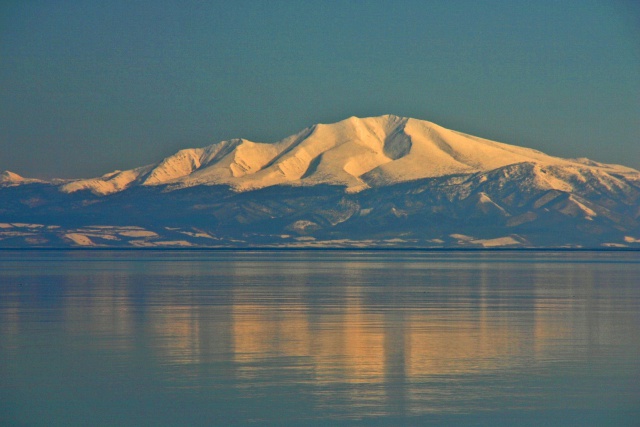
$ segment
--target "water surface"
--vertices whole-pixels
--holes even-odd
[[[637,426],[640,411],[640,252],[260,252],[28,251],[0,252],[0,425],[32,426],[325,425],[604,425]]]

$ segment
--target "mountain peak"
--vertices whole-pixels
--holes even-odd
[[[0,230],[0,246],[60,245],[149,246],[300,246],[334,247],[391,246],[413,247],[498,245],[533,246],[640,247],[640,171],[585,159],[560,159],[532,149],[496,142],[450,130],[426,121],[390,115],[363,118],[351,117],[333,124],[316,124],[277,142],[257,142],[244,139],[225,140],[202,148],[186,148],[155,163],[128,170],[114,171],[93,179],[57,181],[29,188],[25,184],[42,181],[26,179],[7,171],[0,174],[0,187],[5,230]],[[104,196],[117,192],[119,197],[96,197],[83,192]],[[269,191],[250,191],[270,187]],[[50,224],[40,224],[44,217]],[[135,187],[144,191],[127,191]]]
[[[16,183],[21,182],[25,179],[23,177],[13,172],[6,170],[0,173],[0,183]]]
[[[341,186],[351,193],[374,187],[390,185],[419,179],[485,172],[513,164],[530,163],[547,167],[562,167],[605,170],[611,172],[631,174],[638,173],[631,169],[613,165],[606,165],[584,159],[573,160],[553,157],[532,149],[496,142],[447,129],[431,122],[389,114],[375,117],[360,118],[353,116],[335,123],[314,125],[280,141],[269,143],[237,139],[222,141],[203,148],[183,149],[155,164],[126,171],[108,174],[98,178],[75,181],[60,187],[65,193],[86,189],[101,195],[111,194],[136,185],[166,185],[173,189],[202,185],[226,185],[238,192],[247,191],[278,185],[305,186],[324,184]],[[569,188],[562,183],[554,182],[553,188]]]

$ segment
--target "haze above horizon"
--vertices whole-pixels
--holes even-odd
[[[480,2],[409,1],[331,2],[223,2],[117,1],[105,3],[92,0],[81,2],[3,2],[0,9],[0,168],[37,178],[73,178],[97,176],[116,169],[126,169],[154,162],[183,148],[202,147],[233,137],[272,143],[316,123],[331,123],[353,116],[364,117],[390,114],[427,120],[455,130],[506,143],[538,149],[558,157],[579,157],[640,168],[640,5],[629,0],[509,2],[496,0]]]

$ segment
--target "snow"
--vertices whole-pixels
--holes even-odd
[[[144,181],[144,185],[152,185],[166,182],[188,175],[201,166],[201,157],[204,152],[204,149],[186,149],[180,151],[174,155],[165,159],[151,171]]]
[[[3,171],[0,175],[0,183],[17,183],[21,182],[25,179],[24,178],[17,174],[10,171]]]
[[[452,234],[449,236],[460,241],[471,241],[475,239],[473,237],[461,234]]]
[[[230,167],[233,177],[240,177],[254,173],[260,170],[278,154],[278,150],[276,146],[271,144],[257,143],[245,140],[236,149],[234,155],[234,160]]]
[[[95,246],[95,244],[90,238],[83,234],[75,233],[68,233],[64,235],[64,237],[70,240],[77,245],[82,246]]]
[[[317,224],[311,221],[305,220],[298,220],[289,226],[288,228],[294,231],[301,232],[307,232],[305,231],[311,230],[317,227]]]
[[[522,243],[510,236],[505,236],[507,237],[502,237],[490,239],[483,239],[475,240],[471,241],[471,243],[480,245],[487,248],[493,247],[510,246],[515,245],[519,245]]]
[[[29,178],[25,178],[13,172],[7,170],[0,173],[0,186],[12,186],[31,183],[44,182],[37,179]]]
[[[504,209],[493,201],[485,192],[480,192],[476,195],[477,199],[476,208],[480,211],[486,213],[493,211],[494,213],[505,216],[509,215]]]
[[[106,195],[118,192],[128,188],[137,180],[151,169],[151,165],[130,170],[124,171],[115,171],[104,175],[98,178],[74,181],[61,186],[61,191],[68,193],[72,193],[77,191],[86,190],[98,195]]]
[[[156,246],[175,246],[186,247],[193,246],[190,242],[183,240],[176,240],[174,241],[157,241],[152,243]]]
[[[30,229],[37,228],[42,228],[45,226],[42,224],[22,223],[11,223],[12,226],[20,228],[32,228]]]
[[[603,243],[602,245],[603,247],[616,248],[625,248],[629,246],[624,244],[611,242],[612,243]]]
[[[586,206],[582,203],[572,194],[567,201],[565,206],[559,211],[570,216],[582,216],[586,218],[590,219],[597,216],[596,212]]]
[[[179,231],[179,233],[192,237],[197,238],[216,239],[214,237],[207,233],[203,232],[197,232],[183,231]]]
[[[136,185],[169,185],[174,189],[198,185],[227,185],[238,191],[248,191],[276,185],[304,186],[326,184],[343,186],[349,194],[373,187],[396,184],[417,179],[486,172],[510,165],[523,164],[533,165],[536,185],[540,188],[570,192],[577,186],[595,180],[603,189],[624,186],[616,176],[640,182],[640,172],[623,166],[603,164],[586,159],[563,159],[547,155],[536,150],[488,140],[447,129],[427,121],[386,115],[366,118],[351,117],[336,123],[314,125],[276,143],[255,142],[244,139],[236,139],[219,142],[203,148],[188,148],[164,159],[158,163],[126,171],[116,171],[97,178],[73,181],[59,187],[64,192],[87,190],[99,195],[111,194]],[[0,178],[0,182],[20,182],[21,177],[4,171]]]
[[[143,230],[133,230],[129,231],[119,231],[120,236],[131,237],[156,237],[159,235],[156,233],[151,231]]]

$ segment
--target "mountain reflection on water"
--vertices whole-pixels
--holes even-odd
[[[427,414],[466,414],[476,411],[539,411],[593,409],[594,405],[629,411],[638,408],[640,393],[632,378],[640,373],[637,355],[640,348],[640,292],[632,281],[640,271],[637,254],[631,253],[535,253],[331,253],[295,252],[183,253],[16,253],[2,263],[5,281],[0,306],[0,354],[18,373],[0,372],[5,378],[19,383],[20,375],[38,375],[19,365],[24,358],[38,360],[50,351],[76,355],[86,352],[108,360],[110,368],[134,377],[151,376],[164,393],[220,391],[235,397],[212,397],[208,411],[224,413],[240,424],[257,421],[270,422],[377,419],[406,420]],[[282,414],[259,408],[279,397],[310,406],[299,413],[289,406]],[[52,362],[61,375],[73,368],[61,360]],[[249,415],[238,415],[237,407],[253,407]],[[148,372],[136,372],[137,363],[145,365]],[[88,376],[98,375],[87,364]],[[17,400],[9,389],[2,392]]]

